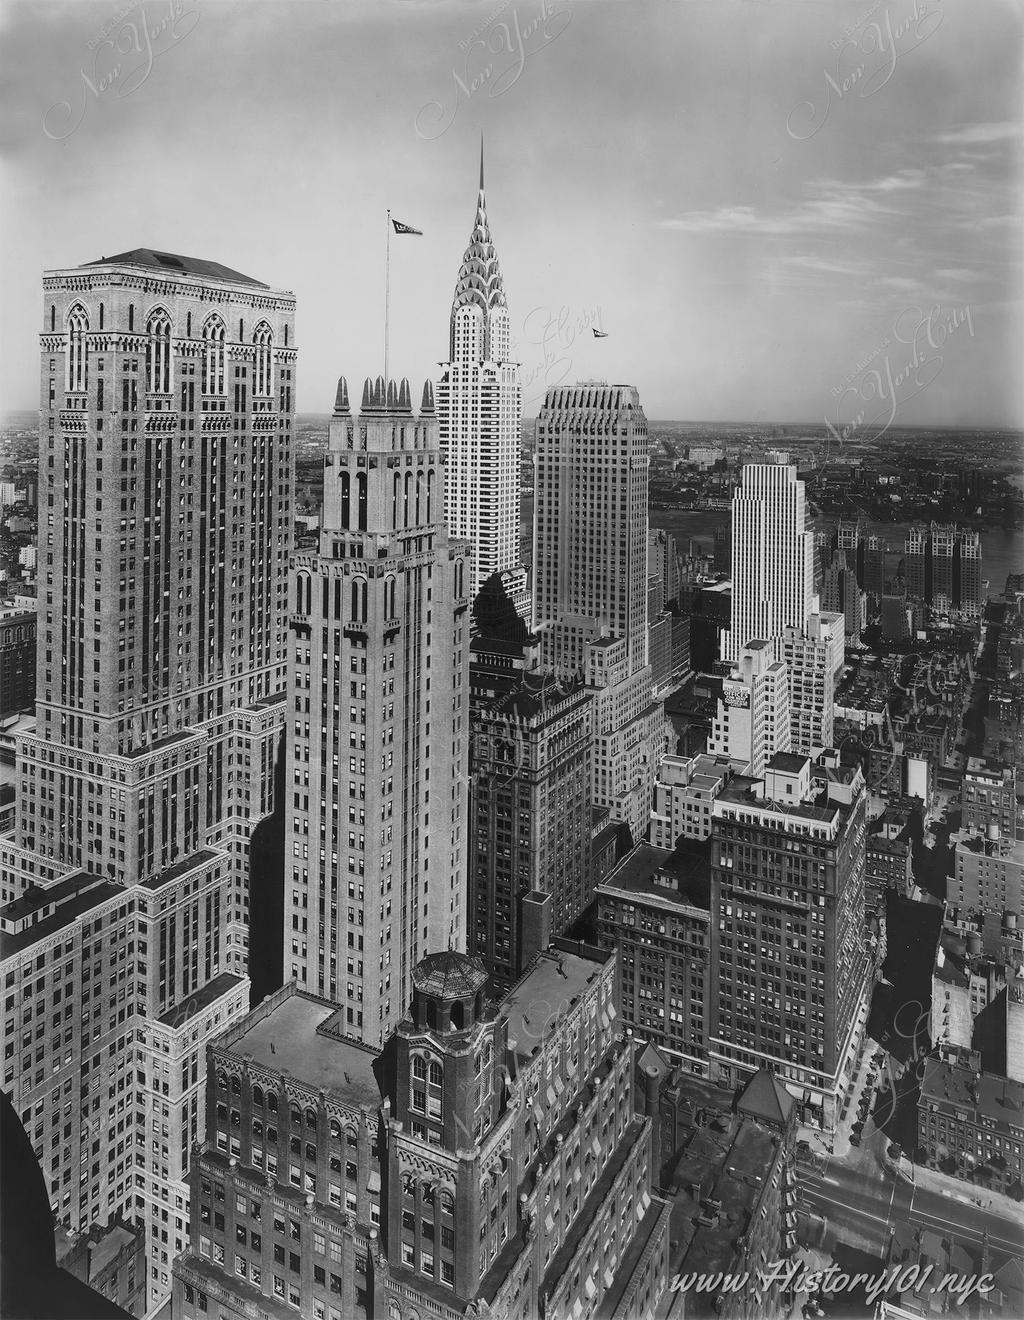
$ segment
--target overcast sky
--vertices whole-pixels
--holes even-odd
[[[636,384],[650,418],[851,423],[860,399],[890,391],[896,424],[1021,425],[1021,7],[1013,0],[508,0],[145,0],[1,3],[2,294],[0,409],[37,408],[42,269],[72,266],[139,246],[210,258],[297,294],[298,409],[329,412],[338,373],[356,382],[383,369],[384,210],[425,233],[392,241],[392,374],[421,382],[447,354],[450,299],[475,210],[479,132],[486,132],[488,209],[505,281],[528,416],[550,384],[592,377]]]

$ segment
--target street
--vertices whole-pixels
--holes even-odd
[[[920,1188],[887,1171],[878,1170],[873,1176],[862,1168],[853,1168],[838,1159],[831,1159],[820,1173],[807,1168],[798,1169],[802,1206],[826,1218],[841,1238],[852,1233],[884,1251],[891,1227],[906,1223],[940,1232],[945,1237],[956,1238],[976,1247],[987,1231],[991,1248],[1019,1255],[1024,1253],[1024,1217],[1011,1218],[971,1203],[971,1187],[951,1194]]]

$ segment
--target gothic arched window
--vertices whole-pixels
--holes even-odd
[[[206,323],[203,330],[204,347],[203,368],[203,394],[209,396],[225,395],[226,355],[226,331],[224,323],[219,316],[212,316]]]
[[[87,387],[87,348],[86,337],[89,327],[88,317],[83,307],[76,304],[68,314],[67,391],[84,391]]]
[[[146,353],[147,391],[152,394],[167,394],[171,392],[171,322],[168,313],[162,308],[156,308],[149,315],[146,327],[147,340]]]
[[[270,326],[264,320],[254,330],[253,341],[256,347],[253,396],[266,397],[272,396],[272,379],[271,360],[273,337]]]

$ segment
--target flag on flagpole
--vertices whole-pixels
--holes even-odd
[[[407,234],[423,236],[421,231],[411,226],[392,218],[392,224],[394,228],[394,232],[399,235]]]
[[[606,332],[599,330],[595,327],[593,330],[593,334],[595,338],[609,337]]]

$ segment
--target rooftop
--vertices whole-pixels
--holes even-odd
[[[455,1000],[474,996],[487,983],[488,975],[480,959],[452,950],[427,955],[412,971],[413,985],[422,992],[447,1000]]]
[[[762,1068],[755,1073],[746,1086],[737,1103],[737,1111],[771,1124],[784,1126],[789,1120],[796,1102],[794,1097],[769,1069]]]
[[[72,924],[79,917],[119,896],[126,900],[129,892],[122,886],[103,881],[82,890],[76,895],[61,903],[56,912],[14,934],[0,932],[0,959],[5,959],[14,955]]]
[[[678,899],[694,907],[708,909],[710,905],[710,841],[683,840],[675,850],[663,849],[645,842],[638,843],[599,886],[600,890],[612,889],[631,894],[652,896],[667,901]]]
[[[212,979],[189,997],[187,1002],[170,1010],[159,1018],[161,1024],[177,1029],[184,1025],[235,987],[243,983],[244,978],[225,972]]]
[[[601,974],[607,955],[602,955],[601,959],[585,957],[551,948],[539,954],[532,968],[500,1003],[499,1012],[508,1021],[508,1036],[510,1049],[516,1043],[518,1056],[525,1061],[552,1026],[555,1014],[576,1003]]]
[[[768,769],[794,774],[799,773],[810,759],[806,756],[777,751],[768,762]]]
[[[684,1191],[676,1199],[673,1214],[673,1236],[685,1245],[681,1256],[672,1262],[673,1273],[709,1274],[729,1271],[735,1263],[739,1239],[746,1234],[761,1196],[765,1175],[775,1162],[779,1139],[753,1120],[745,1119],[735,1129],[735,1136],[730,1143],[699,1131],[694,1148],[699,1196]],[[716,1315],[713,1295],[693,1294],[693,1315]],[[720,1206],[713,1224],[699,1224],[695,1219],[702,1209],[701,1202],[713,1200]],[[677,1167],[685,1179],[688,1173],[685,1149]]]
[[[293,989],[268,1014],[237,1035],[231,1036],[219,1047],[235,1055],[249,1054],[255,1063],[274,1072],[290,1074],[312,1089],[323,1089],[342,1094],[347,1103],[378,1105],[381,1095],[373,1068],[378,1053],[359,1043],[318,1032],[337,1012],[337,1006]]]
[[[216,280],[266,289],[268,285],[216,262],[143,248],[139,248],[84,264],[83,269],[105,266],[136,266],[169,274],[192,275],[205,280]]]
[[[160,888],[164,885],[216,858],[219,854],[213,850],[204,848],[180,860],[162,871],[157,875],[149,878],[143,882],[143,887],[152,890]]]
[[[1009,1123],[1019,1127],[1024,1119],[1024,1083],[1014,1081],[935,1058],[925,1060],[925,1071],[921,1086],[920,1105],[934,1102],[945,1108],[953,1106],[995,1120],[997,1131]]]

